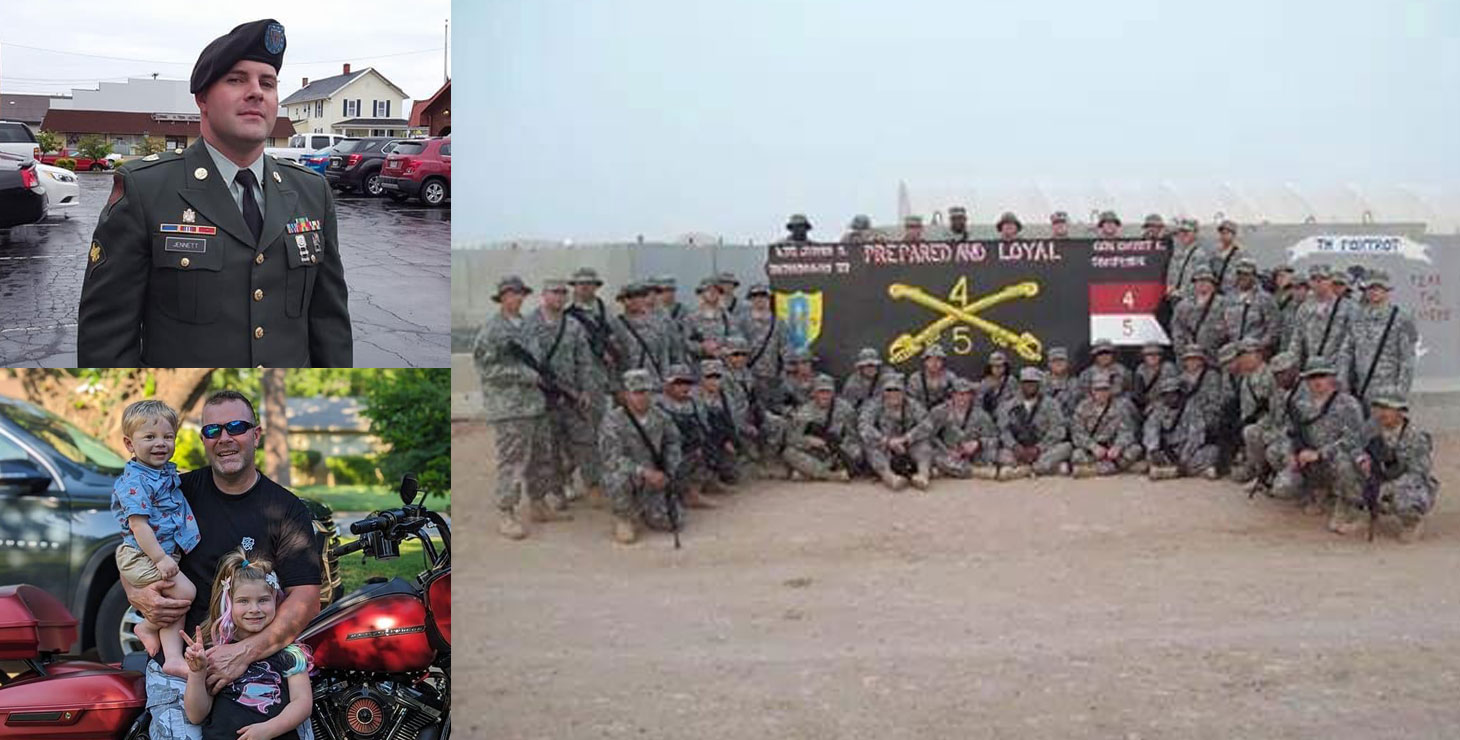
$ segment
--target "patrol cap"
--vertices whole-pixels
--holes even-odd
[[[1331,282],[1344,285],[1348,285],[1350,280],[1350,276],[1348,272],[1344,270],[1333,270],[1328,277]]]
[[[1176,231],[1181,232],[1194,232],[1198,229],[1195,220],[1184,218],[1177,221]]]
[[[743,335],[737,334],[732,334],[727,336],[722,343],[723,353],[728,355],[739,354],[748,354],[749,347],[747,339]]]
[[[199,55],[190,78],[190,93],[197,94],[202,92],[229,72],[239,60],[257,61],[272,66],[277,74],[282,65],[286,42],[284,27],[276,20],[269,18],[238,25],[227,34],[211,41]]]
[[[654,279],[654,284],[660,291],[673,291],[677,289],[677,279],[672,275],[665,274],[659,276]]]
[[[1237,226],[1236,222],[1230,219],[1222,219],[1218,225],[1217,230],[1220,231],[1229,231],[1233,233],[1237,232]]]
[[[1049,361],[1062,360],[1068,361],[1069,357],[1067,348],[1061,346],[1051,348],[1047,351],[1046,356]]]
[[[1097,373],[1093,375],[1090,386],[1092,390],[1109,390],[1113,387],[1108,373]]]
[[[1016,230],[1022,230],[1022,224],[1016,215],[1011,211],[1003,212],[995,225],[996,229],[1001,229],[1002,225],[1006,223],[1012,223],[1016,226]]]
[[[1216,284],[1217,280],[1216,276],[1208,266],[1202,265],[1194,269],[1191,278],[1192,282],[1201,281],[1205,281]]]
[[[738,288],[741,283],[733,272],[723,271],[716,274],[714,277],[719,283],[731,285]]]
[[[1143,227],[1154,227],[1159,226],[1164,227],[1164,220],[1160,214],[1156,213],[1151,213],[1146,216],[1143,222]]]
[[[1379,287],[1388,290],[1392,287],[1389,274],[1385,271],[1379,270],[1370,270],[1364,284],[1365,288]]]
[[[1370,402],[1371,406],[1395,409],[1406,412],[1409,410],[1409,406],[1403,394],[1394,389],[1387,388],[1378,392]]]
[[[1274,275],[1281,273],[1294,273],[1296,272],[1294,267],[1288,264],[1284,263],[1271,268]]]
[[[813,228],[806,215],[799,213],[794,213],[788,218],[787,228],[790,229],[794,227],[803,227],[808,230]]]
[[[970,393],[977,390],[977,384],[971,380],[962,376],[954,377],[952,385],[952,390],[957,393]]]
[[[1236,264],[1236,269],[1239,274],[1244,273],[1254,274],[1258,271],[1256,263],[1252,258],[1243,257],[1238,260]]]
[[[718,290],[720,286],[720,282],[714,277],[707,277],[699,281],[695,290],[695,294],[700,294],[707,290],[712,289]]]
[[[764,283],[756,283],[750,287],[747,293],[747,297],[753,297],[759,295],[770,296],[771,292],[770,287]]]
[[[854,366],[861,367],[869,365],[880,366],[882,361],[878,352],[875,348],[870,347],[866,347],[859,350]]]
[[[1251,353],[1263,351],[1264,345],[1262,341],[1254,337],[1248,337],[1240,340],[1237,344],[1237,349],[1242,353]]]
[[[1326,279],[1330,277],[1331,267],[1325,263],[1312,264],[1309,268],[1308,275],[1310,279]]]
[[[724,365],[722,361],[715,359],[706,359],[701,361],[700,366],[700,373],[702,377],[715,376],[723,376],[724,372]]]
[[[542,289],[545,292],[557,292],[566,291],[568,287],[566,280],[559,278],[548,278],[543,280]]]
[[[1333,365],[1326,357],[1320,356],[1313,356],[1309,361],[1306,367],[1301,374],[1302,379],[1307,379],[1313,377],[1328,376],[1337,375],[1336,371]]]
[[[1001,351],[995,351],[990,353],[988,360],[988,364],[1007,364],[1007,355]]]
[[[496,302],[500,302],[502,294],[509,290],[514,290],[525,295],[532,293],[532,289],[526,285],[520,277],[516,275],[507,275],[500,279],[495,292],[492,296],[492,300]]]
[[[572,275],[567,283],[574,285],[579,284],[591,284],[599,286],[603,286],[603,282],[599,277],[597,271],[591,267],[579,267]]]
[[[1298,363],[1298,359],[1296,354],[1284,351],[1276,354],[1268,361],[1268,368],[1274,373],[1282,372],[1294,369]]]
[[[669,365],[665,373],[665,379],[667,383],[682,382],[694,382],[695,376],[687,365],[679,363]]]
[[[1192,343],[1187,345],[1181,355],[1181,359],[1184,360],[1193,357],[1199,357],[1204,360],[1208,357],[1205,349],[1199,344]]]
[[[1305,288],[1310,288],[1309,279],[1306,275],[1296,272],[1288,284],[1294,287],[1300,287]]]
[[[1041,370],[1035,367],[1023,367],[1019,373],[1019,382],[1029,382],[1040,383],[1043,379],[1043,374]]]
[[[946,351],[941,344],[935,342],[926,348],[924,352],[924,359],[931,357],[946,358]]]
[[[881,381],[881,388],[884,392],[892,390],[901,391],[905,391],[905,383],[902,375],[891,374]]]
[[[655,388],[655,382],[653,377],[647,369],[632,369],[624,372],[622,377],[624,386],[627,391],[634,392],[642,392],[653,391]]]
[[[1100,338],[1092,341],[1091,350],[1091,354],[1109,353],[1113,353],[1115,349],[1113,341],[1107,338]]]
[[[1117,226],[1121,225],[1121,221],[1116,213],[1112,210],[1105,210],[1100,213],[1097,220],[1097,226],[1102,225],[1107,222],[1114,222]]]
[[[643,283],[639,281],[630,281],[621,285],[616,295],[616,299],[621,300],[628,298],[643,296],[647,294],[648,290],[647,286]]]
[[[1050,217],[1050,224],[1065,223],[1069,223],[1069,215],[1064,211],[1055,211]]]
[[[1217,360],[1219,364],[1224,365],[1234,361],[1241,353],[1236,342],[1229,342],[1218,349]]]
[[[1157,342],[1148,342],[1143,345],[1141,352],[1142,355],[1164,355],[1165,351],[1165,346]]]
[[[785,361],[790,362],[810,362],[813,358],[812,354],[808,349],[802,348],[790,348],[785,351],[784,356]]]
[[[849,225],[849,228],[853,230],[871,230],[871,220],[866,214],[859,214],[854,216]]]
[[[948,210],[948,214],[950,218],[957,216],[966,217],[967,213],[966,208],[962,206],[951,206]]]
[[[835,392],[836,388],[835,380],[832,376],[825,374],[819,374],[814,381],[812,391],[828,391]]]
[[[921,215],[912,214],[904,217],[904,228],[921,228],[923,225]]]
[[[1179,378],[1173,377],[1167,377],[1158,382],[1156,389],[1157,393],[1162,395],[1174,393],[1182,393],[1183,389]]]

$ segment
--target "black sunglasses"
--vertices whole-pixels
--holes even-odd
[[[210,424],[202,426],[200,431],[203,438],[210,440],[217,439],[224,430],[232,437],[237,437],[254,428],[257,424],[244,420],[235,420],[224,424]]]

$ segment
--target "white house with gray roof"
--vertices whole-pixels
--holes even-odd
[[[280,102],[281,109],[294,125],[296,133],[335,133],[350,136],[408,136],[408,95],[372,67],[352,71],[350,64],[344,64],[342,73],[331,77],[312,80],[304,77],[301,88]]]

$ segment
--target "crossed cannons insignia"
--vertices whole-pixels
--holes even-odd
[[[1038,337],[1029,332],[1017,333],[978,315],[979,311],[1013,300],[1038,296],[1039,283],[1027,281],[1009,285],[960,307],[937,298],[917,286],[895,283],[888,286],[888,296],[895,300],[906,299],[935,311],[943,315],[915,334],[903,333],[895,339],[889,349],[889,359],[895,363],[903,363],[937,341],[943,332],[958,323],[965,323],[985,333],[998,346],[1011,349],[1028,362],[1039,362],[1043,357],[1042,344]]]

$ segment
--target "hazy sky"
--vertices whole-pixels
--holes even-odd
[[[696,230],[738,239],[775,237],[788,212],[807,211],[823,236],[837,234],[852,214],[865,211],[884,223],[895,217],[897,183],[953,185],[994,180],[1081,183],[1102,179],[1273,182],[1455,183],[1460,155],[1460,2],[1353,2],[1069,0],[1047,2],[724,0],[505,0],[454,3],[453,33],[464,72],[454,83],[457,160],[472,163],[456,172],[454,242],[524,238],[580,239],[669,238]]]
[[[198,55],[207,43],[241,23],[271,17],[285,25],[288,44],[280,77],[280,99],[299,89],[302,77],[317,79],[339,74],[346,60],[356,69],[372,65],[412,98],[427,98],[442,85],[443,24],[450,16],[450,0],[414,0],[407,6],[385,0],[257,0],[247,3],[224,3],[207,0],[62,0],[58,2],[5,2],[0,32],[0,93],[69,93],[72,88],[96,89],[98,81],[122,82],[129,77],[189,78]]]

